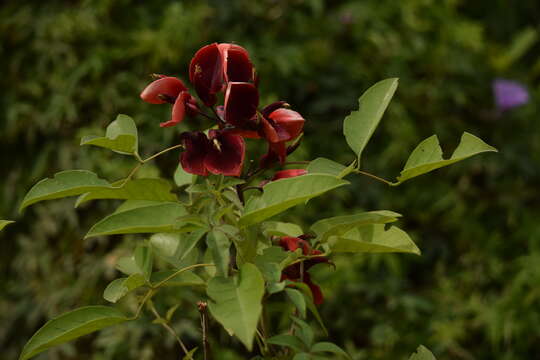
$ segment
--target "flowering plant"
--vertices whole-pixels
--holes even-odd
[[[138,298],[132,317],[112,306],[87,306],[69,312],[49,321],[28,341],[19,358],[25,360],[51,347],[109,326],[138,319],[145,308],[178,341],[185,359],[210,358],[209,319],[214,319],[232,336],[236,337],[255,359],[313,359],[349,357],[339,346],[327,341],[315,342],[309,319],[313,319],[326,332],[317,308],[324,305],[324,292],[312,277],[309,269],[318,265],[332,269],[331,255],[338,253],[382,253],[393,252],[421,254],[406,232],[392,225],[401,215],[392,211],[380,210],[321,219],[306,229],[296,224],[268,220],[292,207],[348,184],[347,176],[359,174],[396,186],[412,178],[483,152],[497,151],[474,135],[464,133],[458,146],[449,158],[444,159],[436,135],[425,139],[411,153],[396,181],[388,181],[360,169],[361,156],[397,88],[398,79],[386,79],[369,88],[359,99],[359,108],[344,119],[343,134],[354,155],[350,164],[344,165],[327,158],[301,162],[302,168],[288,169],[287,157],[300,146],[305,119],[284,100],[261,107],[259,103],[258,76],[247,51],[237,44],[214,43],[199,49],[190,63],[189,77],[194,93],[178,78],[159,74],[140,94],[142,100],[151,104],[171,104],[171,117],[159,125],[165,128],[174,127],[188,118],[197,118],[212,122],[196,131],[180,133],[177,144],[146,158],[140,156],[136,124],[129,116],[121,115],[107,127],[105,136],[84,137],[80,145],[93,145],[133,157],[137,164],[125,178],[115,182],[109,182],[86,170],[64,171],[37,183],[24,198],[21,209],[37,202],[71,196],[79,196],[75,206],[96,199],[123,199],[116,211],[98,222],[87,233],[86,238],[119,234],[150,234],[143,243],[135,247],[133,256],[118,259],[117,269],[125,275],[110,283],[104,291],[103,298],[112,304],[129,295]],[[165,316],[157,311],[153,300],[165,286],[187,286],[198,289],[201,299],[196,305],[200,314],[202,336],[199,347],[188,348],[170,322],[176,308],[170,308]],[[175,189],[168,179],[136,177],[140,168],[157,157],[181,148],[178,168],[174,175]],[[265,311],[269,303],[283,301],[290,314],[290,323],[272,328]],[[265,144],[265,152],[257,158],[247,151],[246,140]],[[420,347],[414,358],[420,360],[432,357],[427,349]]]

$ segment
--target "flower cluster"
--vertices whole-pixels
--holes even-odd
[[[141,92],[141,98],[148,103],[156,104],[171,103],[172,107],[171,119],[159,125],[163,127],[173,126],[182,122],[185,117],[199,115],[211,118],[216,122],[215,126],[206,133],[201,131],[187,132],[180,135],[185,149],[181,156],[180,161],[184,170],[192,174],[206,176],[210,173],[228,176],[241,176],[245,156],[245,138],[264,139],[268,146],[268,151],[260,160],[260,168],[267,168],[278,162],[284,164],[287,155],[294,151],[298,143],[289,146],[288,143],[298,139],[303,130],[305,120],[298,112],[291,110],[285,101],[278,101],[259,110],[258,78],[248,53],[244,48],[235,44],[223,43],[213,43],[198,50],[191,61],[189,69],[189,79],[200,99],[200,103],[191,95],[182,81],[178,78],[160,75]],[[211,110],[211,116],[201,110],[203,106]],[[219,94],[223,94],[223,105],[218,105]]]
[[[327,257],[323,256],[321,251],[312,248],[308,241],[303,238],[303,236],[297,237],[292,237],[286,236],[280,238],[279,244],[285,251],[294,251],[301,248],[303,255],[312,257],[300,263],[296,263],[287,267],[283,271],[281,280],[299,281],[305,283],[311,290],[315,304],[318,305],[322,304],[324,300],[323,295],[319,286],[312,282],[310,275],[308,271],[314,265],[321,263],[331,263]]]

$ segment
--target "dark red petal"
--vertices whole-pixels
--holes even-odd
[[[210,142],[210,148],[205,159],[205,165],[208,170],[209,171],[215,174],[221,174],[227,176],[239,176],[241,175],[245,154],[245,143],[243,137],[224,131],[210,130],[209,134]]]
[[[262,133],[263,133],[266,140],[271,143],[275,143],[279,142],[280,139],[276,129],[274,127],[265,117],[261,117],[261,123]]]
[[[303,282],[309,287],[312,293],[314,302],[318,307],[320,305],[324,302],[324,298],[321,290],[319,286],[313,283],[309,274],[305,272]]]
[[[272,112],[280,108],[287,107],[290,105],[285,101],[277,101],[264,107],[261,112],[264,117],[268,117]]]
[[[286,170],[282,170],[275,173],[271,180],[273,181],[281,179],[299,176],[305,175],[307,174],[307,170],[303,169],[288,169]]]
[[[180,155],[180,161],[183,168],[186,172],[197,175],[207,176],[208,172],[204,164],[209,148],[209,141],[204,133],[200,132],[186,132],[181,135],[182,142],[185,147],[185,151]]]
[[[239,127],[245,127],[249,121],[253,119],[256,114],[259,98],[257,90],[253,84],[245,82],[230,82],[227,87],[224,101],[225,121],[230,124]]]
[[[197,101],[194,96],[189,95],[189,97],[187,97],[185,102],[186,106],[186,111],[187,115],[192,116],[193,116],[197,115],[199,111],[199,107],[197,103]]]
[[[186,91],[188,89],[186,87],[180,79],[173,77],[168,77],[164,76],[152,82],[141,92],[140,96],[143,101],[154,104],[162,104],[168,102],[159,97],[159,95],[164,95],[173,99],[175,99],[182,91]]]
[[[284,250],[289,251],[294,251],[299,248],[299,241],[301,241],[302,240],[296,237],[285,236],[280,238],[279,244]]]
[[[194,85],[197,93],[205,105],[209,106],[213,106],[218,98],[214,95],[223,89],[223,76],[222,57],[219,49],[217,43],[212,43],[214,44],[207,45],[197,51],[191,61],[189,73],[190,75],[190,80]]]
[[[281,141],[286,141],[291,140],[297,137],[302,132],[305,120],[303,118],[298,112],[287,109],[281,108],[272,112],[268,117],[276,123],[275,128],[280,127],[284,129],[288,135],[287,139]]]
[[[172,109],[172,117],[169,121],[161,123],[160,124],[161,127],[170,127],[175,125],[179,123],[184,119],[186,112],[186,103],[189,99],[191,97],[187,91],[182,91],[178,97],[177,97]]]
[[[258,131],[253,130],[249,130],[239,129],[235,128],[237,129],[232,129],[227,131],[233,134],[238,135],[244,138],[256,139],[260,139],[261,137]]]
[[[230,82],[254,82],[254,70],[247,51],[243,47],[233,44],[223,43],[218,45],[222,56],[225,81]]]

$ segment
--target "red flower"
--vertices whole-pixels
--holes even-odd
[[[243,130],[257,131],[256,115],[259,99],[257,88],[253,84],[246,82],[229,82],[225,93],[224,106],[224,118],[225,122]]]
[[[162,75],[158,75],[159,78],[151,83],[141,92],[140,96],[143,101],[153,104],[173,103],[171,120],[159,124],[162,127],[168,127],[173,126],[181,122],[184,118],[186,114],[193,115],[197,112],[198,108],[195,99],[188,93],[188,89],[180,79],[174,77],[170,77]]]
[[[214,130],[209,130],[209,138],[203,132],[186,132],[181,135],[182,142],[186,150],[181,154],[180,161],[184,170],[189,173],[197,175],[206,176],[210,173],[228,176],[240,176],[244,160],[245,152],[245,144],[242,137],[226,131]]]
[[[303,169],[289,169],[285,170],[282,170],[275,173],[271,180],[271,181],[275,181],[281,179],[299,176],[305,175],[308,173],[307,170]]]
[[[247,51],[243,48],[237,45],[224,43],[221,44],[213,43],[198,50],[192,59],[190,65],[190,80],[194,85],[197,93],[206,106],[211,106],[215,105],[217,98],[216,94],[224,89],[225,84],[231,82],[254,82],[254,70]]]
[[[283,164],[288,154],[295,148],[287,149],[286,142],[297,138],[302,132],[305,121],[299,113],[283,107],[288,105],[285,101],[280,101],[267,106],[261,111],[262,117],[261,116],[260,130],[269,144],[269,148],[267,153],[261,160],[261,166],[266,168],[271,166],[277,161]]]
[[[324,300],[320,287],[312,282],[310,275],[307,271],[313,266],[319,263],[329,263],[328,258],[321,256],[320,257],[316,257],[303,261],[303,269],[300,263],[297,263],[289,266],[282,271],[282,276],[281,280],[302,281],[310,288],[316,305],[322,304]],[[301,247],[303,255],[318,255],[323,254],[318,250],[312,249],[309,243],[305,240],[301,238],[284,236],[280,240],[279,245],[285,250],[290,251],[294,251]]]

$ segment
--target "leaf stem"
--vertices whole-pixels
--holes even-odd
[[[150,289],[145,295],[142,300],[138,307],[136,312],[135,315],[128,319],[131,320],[136,320],[140,316],[142,309],[147,301],[154,295],[157,291],[153,289]]]
[[[175,272],[158,283],[156,285],[152,286],[152,289],[156,290],[162,286],[167,282],[175,277],[181,273],[188,271],[192,269],[200,267],[215,266],[214,264],[194,264],[181,269]]]
[[[359,174],[364,175],[379,181],[391,186],[395,186],[397,184],[377,176],[368,172],[362,171],[357,169],[353,171]]]
[[[171,327],[166,319],[162,318],[158,312],[157,311],[152,301],[148,302],[148,306],[150,310],[154,315],[161,325],[171,333],[175,338],[179,344],[182,349],[184,353],[189,359],[194,360],[192,356],[189,352],[187,348],[175,330]]]
[[[142,160],[142,163],[145,163],[167,152],[184,146],[183,144],[178,144],[171,147],[165,149],[151,156],[146,159]]]

